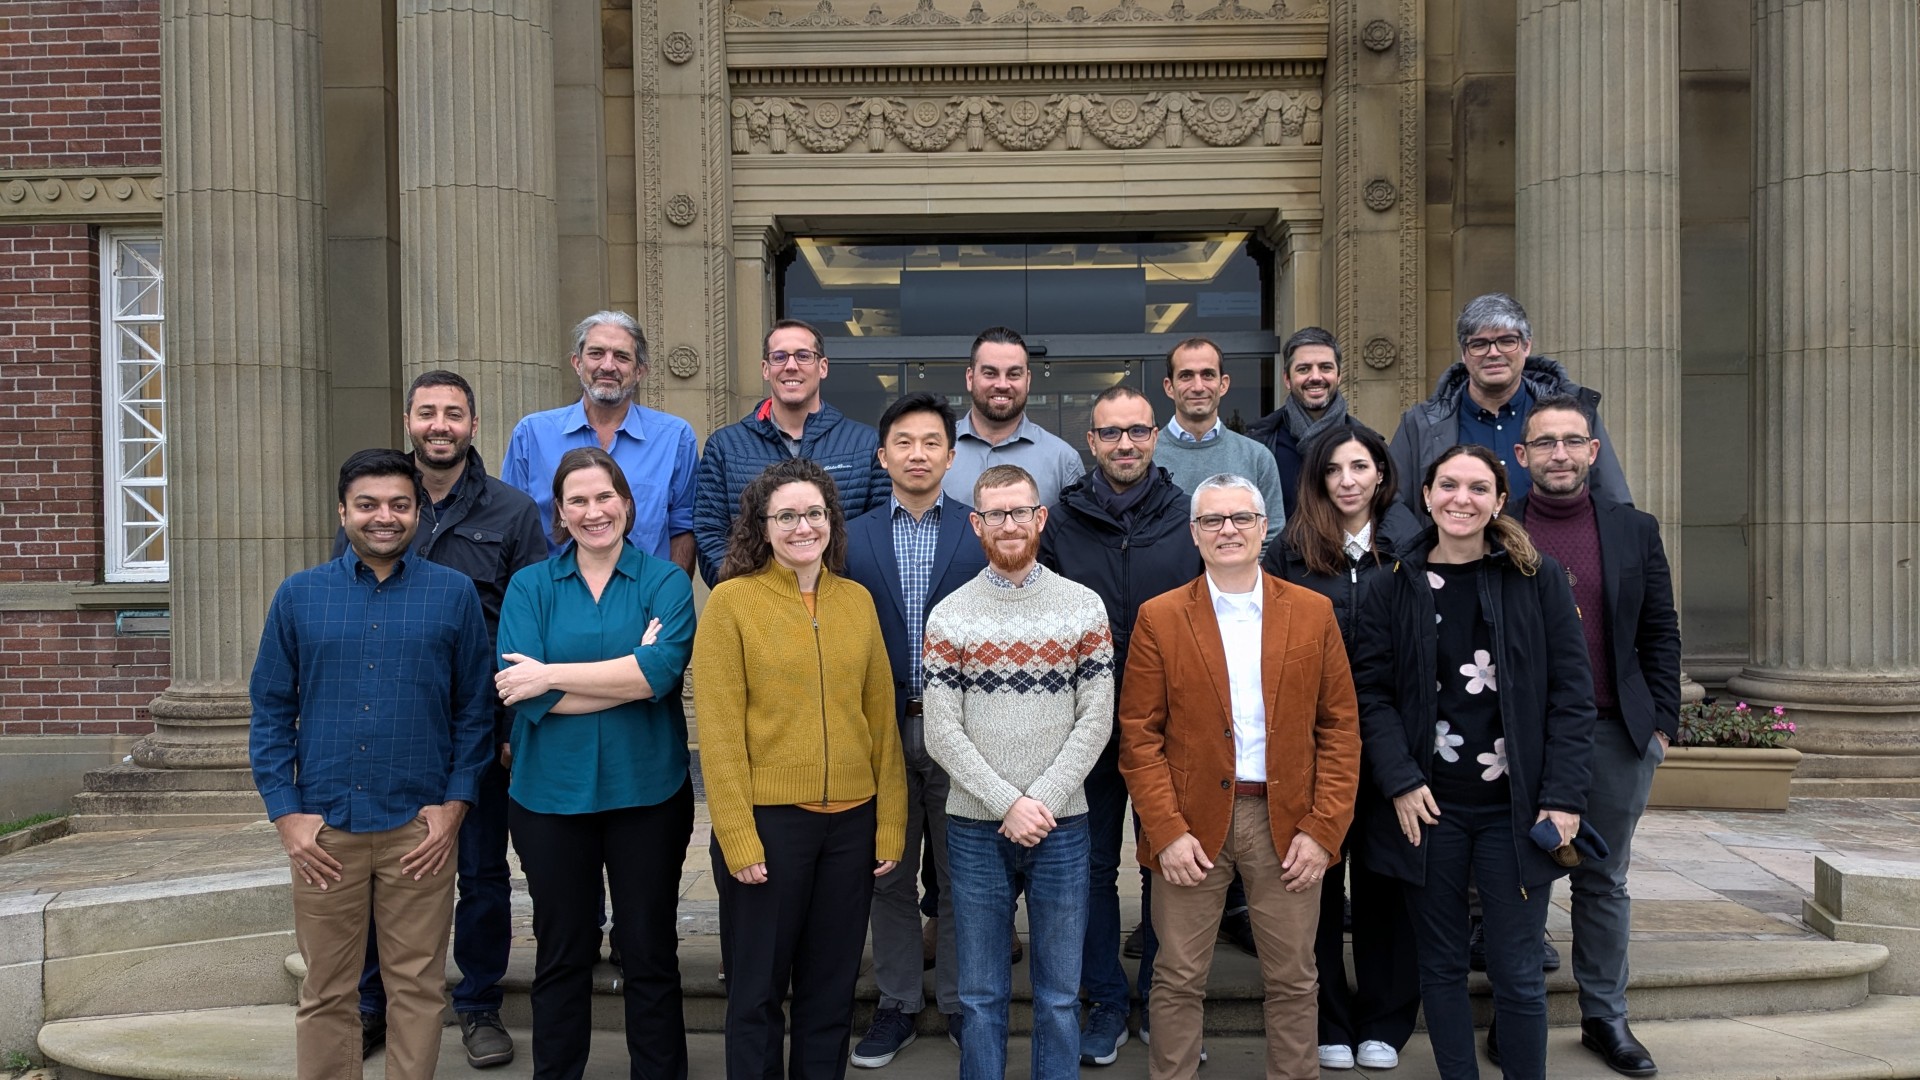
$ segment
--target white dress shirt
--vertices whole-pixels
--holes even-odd
[[[1266,712],[1261,671],[1263,596],[1263,580],[1249,593],[1223,593],[1208,573],[1207,581],[1226,656],[1238,780],[1264,782],[1267,778],[1266,751]]]

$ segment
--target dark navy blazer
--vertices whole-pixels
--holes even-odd
[[[908,637],[898,563],[893,548],[892,501],[889,497],[871,510],[849,522],[846,576],[861,584],[872,595],[895,678],[896,719],[904,720],[909,691]],[[984,553],[969,523],[970,506],[948,496],[941,504],[941,521],[922,619],[939,602],[986,568]]]

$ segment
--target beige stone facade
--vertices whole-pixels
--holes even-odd
[[[1535,346],[1596,388],[1638,499],[1661,519],[1683,588],[1688,671],[1703,683],[1786,700],[1802,713],[1805,747],[1848,759],[1841,771],[1920,770],[1920,594],[1915,451],[1915,89],[1896,44],[1911,41],[1912,8],[1887,0],[1751,5],[1743,0],[1298,0],[600,0],[333,0],[290,8],[319,22],[315,79],[207,104],[295,130],[248,189],[277,208],[273,252],[290,261],[323,251],[326,265],[258,331],[260,342],[298,341],[265,374],[301,395],[323,366],[332,405],[304,411],[267,453],[324,495],[329,469],[354,448],[399,441],[399,392],[413,371],[444,364],[470,373],[481,391],[482,451],[497,459],[517,414],[570,400],[564,328],[602,306],[637,312],[655,357],[642,400],[687,418],[703,436],[760,397],[758,351],[793,244],[808,237],[947,238],[1245,233],[1272,255],[1262,303],[1276,338],[1313,322],[1335,329],[1347,350],[1347,391],[1360,418],[1387,432],[1456,357],[1452,321],[1462,302],[1486,290],[1512,291],[1534,314]],[[244,644],[224,653],[303,541],[216,585],[179,562],[173,580],[176,691],[243,669]],[[191,267],[222,180],[197,170],[217,122],[189,78],[167,80],[166,237]],[[264,5],[168,2],[166,60],[186,60],[184,26],[256,16],[255,42],[307,57],[316,46]],[[217,400],[186,377],[221,360],[177,340],[184,407]],[[1818,73],[1869,43],[1886,59],[1841,88]],[[324,219],[309,212],[322,164],[300,155],[308,135],[324,145]],[[1850,422],[1884,461],[1871,469],[1839,438]],[[307,523],[260,521],[273,535],[314,536]],[[273,277],[219,280],[212,287],[280,288]],[[1822,37],[1786,26],[1829,9]],[[177,327],[211,318],[188,294]],[[1884,14],[1908,36],[1873,32]]]

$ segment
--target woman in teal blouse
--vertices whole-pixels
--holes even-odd
[[[514,709],[509,819],[513,841],[527,876],[537,945],[532,995],[534,1076],[540,1078],[580,1077],[590,1050],[592,968],[599,956],[602,872],[610,893],[614,943],[623,956],[626,1033],[634,1076],[685,1077],[687,1061],[677,950],[676,911],[681,870],[693,825],[693,802],[681,688],[696,621],[689,578],[678,566],[643,552],[626,542],[634,506],[627,479],[611,457],[595,447],[564,454],[554,476],[555,540],[570,541],[555,557],[517,572],[506,593],[498,633],[503,665],[495,680],[502,701]]]

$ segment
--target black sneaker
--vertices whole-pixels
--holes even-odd
[[[901,1049],[913,1042],[916,1037],[914,1018],[900,1010],[890,1008],[877,1010],[866,1034],[853,1049],[849,1061],[855,1067],[872,1069],[882,1067],[890,1063]]]
[[[386,1038],[387,1024],[384,1015],[362,1011],[359,1015],[361,1024],[363,1061],[383,1046]]]
[[[488,1068],[508,1064],[514,1059],[515,1050],[512,1038],[505,1029],[497,1011],[459,1013],[459,1020],[466,1057],[472,1068]]]

